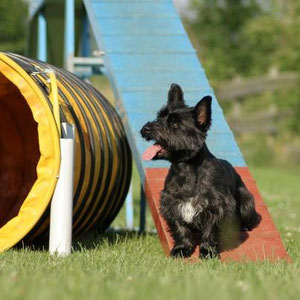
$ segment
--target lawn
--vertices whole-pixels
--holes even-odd
[[[251,168],[254,176],[267,203],[288,250],[293,260],[293,264],[288,264],[281,262],[274,264],[268,262],[240,264],[236,263],[222,263],[216,260],[205,261],[194,264],[187,263],[183,261],[166,258],[163,253],[157,235],[152,233],[141,235],[130,233],[111,234],[102,237],[95,234],[79,241],[74,242],[74,250],[71,256],[64,258],[50,257],[47,251],[33,251],[29,249],[11,250],[0,255],[0,299],[41,299],[45,300],[56,299],[196,299],[273,299],[299,299],[300,291],[300,204],[299,173],[280,169]],[[116,222],[122,222],[122,213]],[[150,222],[148,229],[152,226]]]

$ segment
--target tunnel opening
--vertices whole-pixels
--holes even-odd
[[[34,119],[31,110],[24,97],[16,86],[0,72],[0,228],[12,219],[18,215],[19,210],[31,189],[37,178],[36,168],[40,157],[37,124]]]

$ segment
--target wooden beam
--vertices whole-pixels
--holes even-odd
[[[234,79],[230,81],[221,83],[217,88],[217,93],[220,98],[224,101],[230,101],[238,99],[268,91],[282,90],[295,87],[299,85],[299,76],[297,72],[286,72],[273,76],[268,75],[250,78],[240,78]]]

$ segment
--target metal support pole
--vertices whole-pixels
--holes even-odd
[[[82,55],[83,57],[87,57],[91,56],[90,39],[89,23],[88,18],[86,12],[83,19],[82,37]]]
[[[64,62],[65,66],[68,70],[72,72],[73,71],[72,60],[75,54],[75,1],[73,0],[65,0],[65,21],[64,42]]]
[[[37,59],[38,59],[45,62],[47,61],[47,25],[44,13],[42,9],[38,11],[38,34],[37,53]]]
[[[125,203],[126,207],[126,228],[129,230],[133,230],[134,228],[134,220],[133,203],[133,195],[132,180],[130,186],[130,187],[127,195]]]
[[[140,232],[144,232],[145,231],[146,215],[146,200],[145,195],[142,184],[141,187],[141,191],[140,208],[140,226],[139,230]]]

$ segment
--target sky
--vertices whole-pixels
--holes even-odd
[[[176,5],[176,6],[180,7],[184,7],[183,8],[188,4],[189,0],[173,0]]]
[[[178,11],[182,16],[189,17],[193,17],[193,13],[190,11],[189,11],[188,7],[190,0],[173,0],[174,3]]]

